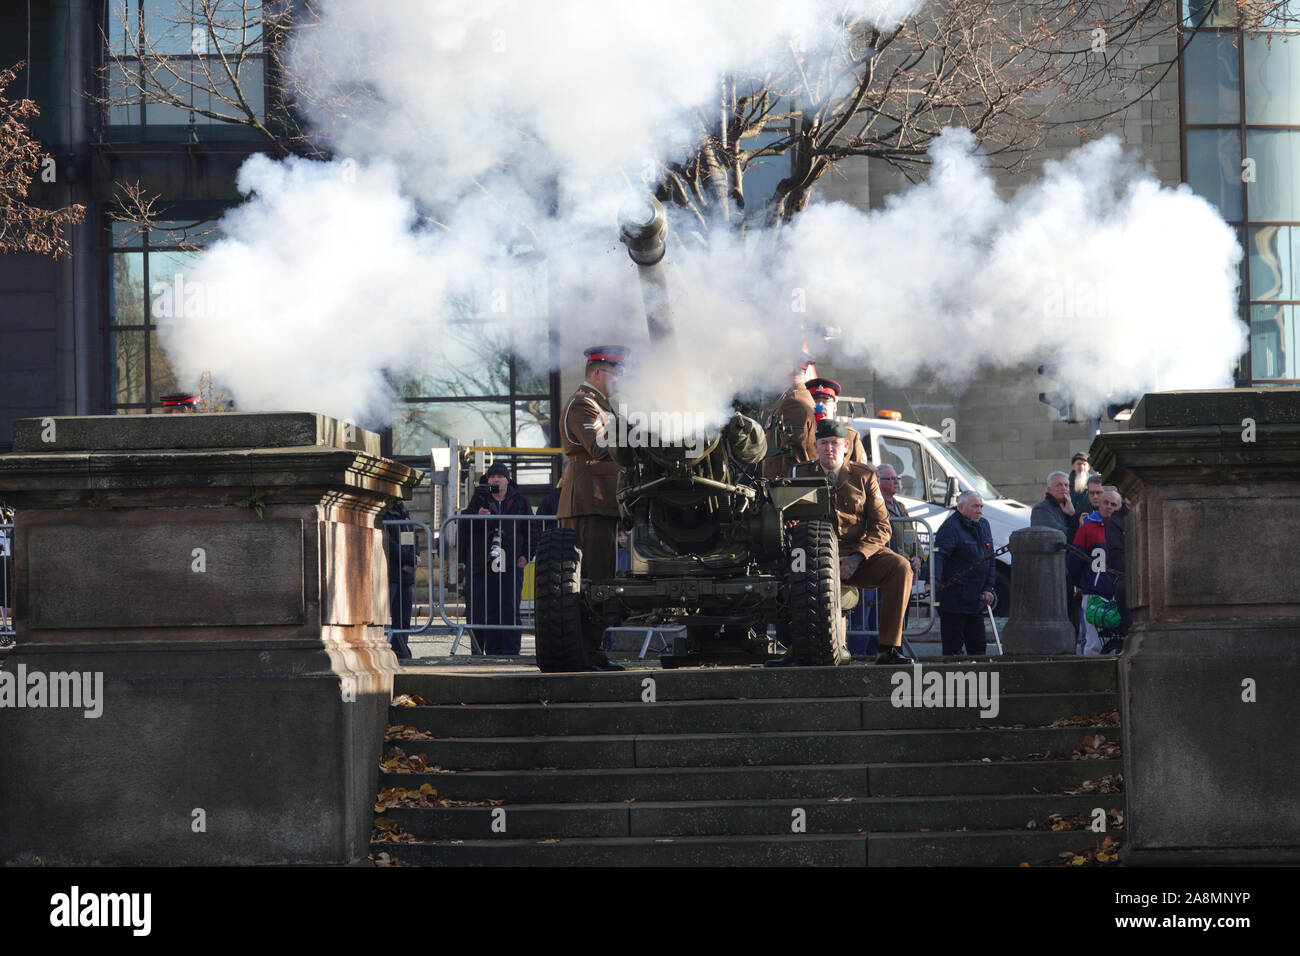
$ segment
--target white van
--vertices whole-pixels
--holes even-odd
[[[922,519],[933,535],[950,513],[957,493],[970,490],[979,493],[984,500],[983,517],[989,521],[995,549],[1008,544],[1011,532],[1029,526],[1030,507],[1016,500],[1005,497],[937,431],[924,425],[885,418],[854,418],[846,420],[860,435],[873,465],[890,464],[901,477],[897,497],[905,506],[910,517]],[[1010,607],[1010,552],[997,557],[997,577],[998,605],[1004,615]]]

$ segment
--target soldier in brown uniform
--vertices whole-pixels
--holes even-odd
[[[767,444],[772,453],[784,446],[789,449],[788,453],[766,459],[763,464],[763,477],[790,477],[793,466],[816,460],[815,437],[815,403],[804,382],[811,359],[803,355],[792,370],[793,384],[778,399],[766,418],[768,425]]]
[[[833,484],[842,583],[851,587],[876,588],[880,590],[880,651],[876,658],[878,664],[911,664],[912,660],[901,653],[902,623],[913,580],[912,569],[907,559],[889,549],[891,524],[873,467],[847,461],[848,428],[828,417],[817,424],[816,441],[819,462]]]
[[[841,387],[837,381],[827,378],[818,378],[807,381],[806,386],[815,403],[820,404],[824,410],[824,418],[836,419],[838,399]],[[869,464],[870,460],[866,452],[860,434],[850,426],[845,426],[849,435],[850,449],[847,456],[848,461],[862,464]]]
[[[587,361],[584,380],[563,408],[560,423],[561,444],[568,462],[556,512],[561,527],[576,529],[582,554],[581,575],[584,580],[607,580],[615,574],[617,524],[619,513],[616,495],[620,467],[615,459],[615,416],[609,397],[621,372],[628,350],[620,345],[585,349]],[[610,661],[600,648],[602,630],[594,626],[587,635],[589,659],[596,670],[623,670],[621,666]]]

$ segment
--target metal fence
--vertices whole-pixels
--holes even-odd
[[[518,655],[521,651],[524,634],[533,632],[534,557],[543,532],[559,525],[553,515],[462,514],[445,518],[439,528],[439,582],[436,611],[455,633],[450,653],[454,655],[467,631],[471,642],[471,652],[492,655]]]
[[[390,620],[385,629],[391,642],[404,644],[406,636],[424,633],[433,624],[433,586],[434,570],[432,556],[433,536],[427,524],[417,519],[383,520],[385,554],[389,567]],[[414,600],[421,552],[425,555],[425,566],[427,573],[427,598],[423,623],[416,626],[413,621],[419,616],[415,612],[419,606]],[[416,582],[406,586],[400,581],[400,570],[394,572],[391,564],[400,562],[409,549],[414,562]],[[422,550],[419,539],[422,534],[424,542]],[[399,636],[397,642],[393,641],[394,635]],[[395,572],[398,580],[392,580]]]

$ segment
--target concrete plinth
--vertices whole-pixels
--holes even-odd
[[[33,419],[15,422],[15,453],[0,457],[0,495],[15,506],[16,640],[0,675],[0,862],[167,864],[349,862],[366,856],[382,739],[397,662],[383,636],[389,602],[379,513],[419,479],[417,472],[378,456],[378,436],[311,413]]]
[[[1268,389],[1150,394],[1138,405],[1128,431],[1098,436],[1091,449],[1093,463],[1133,501],[1126,532],[1127,586],[1134,622],[1119,666],[1127,806],[1126,860],[1132,864],[1300,862],[1300,790],[1297,785],[1295,729],[1300,722],[1300,468],[1300,389]]]
[[[1003,634],[1004,647],[1008,653],[1042,655],[1072,654],[1075,650],[1075,636],[1068,620],[1065,599],[1064,534],[1059,530],[1043,527],[1029,527],[1012,532],[1010,537],[1013,581],[1010,618]]]

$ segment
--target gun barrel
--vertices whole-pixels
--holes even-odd
[[[638,196],[624,205],[619,214],[621,241],[627,246],[630,258],[637,266],[640,277],[643,302],[651,341],[662,341],[671,338],[674,333],[672,318],[668,308],[666,280],[662,264],[666,249],[666,216],[662,204],[652,195]]]

